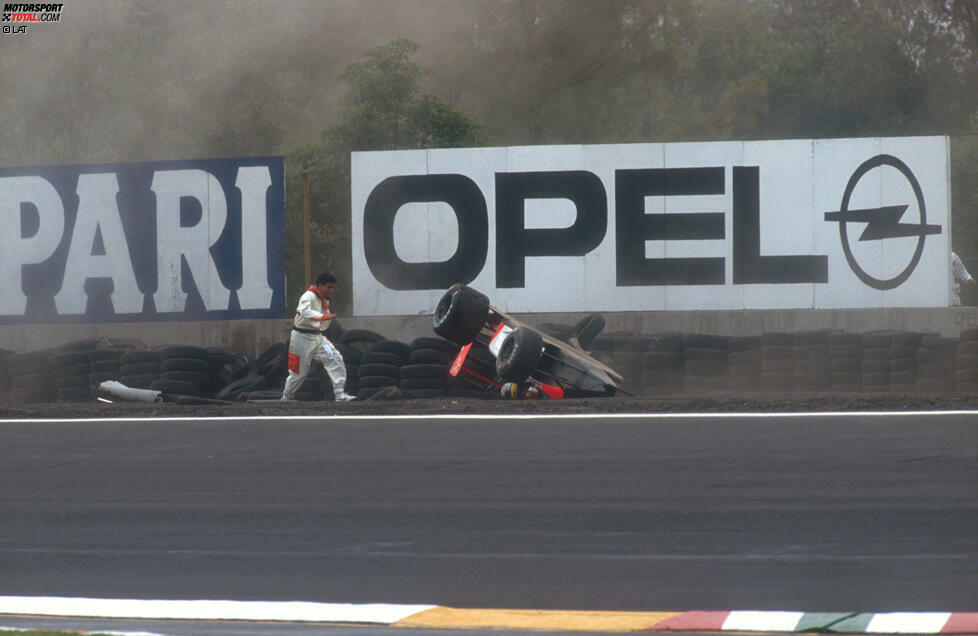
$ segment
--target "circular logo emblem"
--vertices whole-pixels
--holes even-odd
[[[904,162],[891,155],[881,154],[863,162],[851,176],[845,189],[839,211],[825,213],[825,220],[838,222],[842,247],[848,264],[857,277],[867,285],[878,290],[888,290],[896,288],[908,279],[920,261],[927,235],[940,233],[941,225],[926,225],[926,207],[921,187],[914,174]],[[870,171],[881,166],[889,166],[895,168],[906,178],[914,193],[919,211],[919,223],[899,223],[900,219],[908,208],[908,204],[856,210],[849,209],[852,195],[860,179]],[[859,264],[852,251],[847,227],[848,223],[866,223],[866,228],[857,240],[864,241],[917,236],[916,247],[908,264],[896,277],[885,279],[876,278],[865,271]]]

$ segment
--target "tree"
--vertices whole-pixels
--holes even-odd
[[[349,65],[339,78],[348,88],[343,109],[336,122],[324,130],[318,143],[301,147],[289,155],[287,181],[287,232],[291,238],[287,252],[287,269],[289,277],[289,298],[296,296],[308,281],[304,281],[304,257],[302,253],[303,202],[302,172],[308,170],[310,179],[312,242],[315,248],[312,258],[313,275],[320,270],[330,270],[349,286],[351,278],[350,154],[357,151],[475,146],[486,142],[481,124],[449,105],[437,96],[421,92],[421,80],[429,73],[410,59],[420,48],[415,42],[402,38],[369,50],[357,61]],[[352,310],[350,296],[340,293],[334,307],[343,314]]]

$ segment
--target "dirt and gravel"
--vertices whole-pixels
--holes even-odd
[[[126,402],[42,403],[26,404],[0,399],[0,419],[85,418],[127,418],[170,417],[190,418],[268,416],[431,415],[462,414],[545,414],[562,415],[596,413],[700,413],[885,411],[978,410],[978,394],[948,395],[831,393],[762,393],[736,394],[719,393],[637,398],[625,397],[554,400],[534,400],[470,399],[458,398],[371,400],[344,403],[322,402],[301,402],[283,403],[272,401],[194,404]]]

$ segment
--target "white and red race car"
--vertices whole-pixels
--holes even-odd
[[[576,324],[565,342],[541,332],[492,306],[487,296],[463,284],[455,284],[445,293],[438,303],[433,319],[433,330],[444,338],[458,344],[461,348],[449,371],[451,375],[465,378],[487,390],[499,393],[505,397],[522,398],[546,397],[555,398],[615,395],[623,378],[616,371],[589,355],[585,349],[604,326],[604,321],[599,314],[592,314]],[[479,359],[480,364],[466,364],[470,357]],[[489,356],[495,359],[494,369],[485,363],[492,360]]]

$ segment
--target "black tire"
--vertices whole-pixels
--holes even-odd
[[[227,385],[220,390],[215,397],[220,400],[236,401],[239,395],[248,392],[264,389],[267,385],[266,379],[262,376],[248,376]]]
[[[572,343],[575,338],[580,348],[587,350],[593,341],[601,332],[605,326],[605,320],[601,314],[593,313],[578,321],[571,329],[567,337],[567,341]]]
[[[89,386],[89,373],[79,375],[74,375],[62,377],[55,380],[55,385],[57,389],[63,389],[82,386]]]
[[[517,327],[503,342],[496,360],[496,376],[506,381],[517,382],[523,382],[536,370],[542,357],[543,347],[543,340],[541,335],[534,330],[523,327]]]
[[[339,341],[345,344],[355,342],[367,343],[371,344],[387,340],[383,335],[371,330],[363,329],[352,329],[344,332]]]
[[[165,345],[157,348],[161,361],[176,358],[194,358],[205,361],[209,361],[209,355],[206,349],[200,347],[184,345]]]
[[[58,354],[51,357],[51,362],[54,367],[68,367],[81,364],[88,364],[89,360],[89,350],[84,351],[77,351]]]
[[[454,343],[442,338],[424,337],[419,337],[411,342],[411,346],[412,350],[433,349],[441,351],[454,357],[458,353],[459,346]]]
[[[363,353],[360,351],[344,343],[334,343],[334,345],[343,357],[345,364],[354,366],[358,366],[362,361]]]
[[[7,369],[10,376],[12,378],[18,375],[27,375],[44,374],[51,375],[51,366],[48,359],[36,359],[32,361],[22,361],[16,364],[7,362]]]
[[[163,359],[160,364],[160,372],[179,371],[188,371],[209,374],[211,370],[210,362],[197,358],[174,358]]]
[[[400,367],[399,372],[399,377],[403,379],[408,378],[432,378],[432,377],[445,379],[448,375],[448,367],[438,364],[413,364]]]
[[[76,364],[65,367],[58,367],[56,366],[52,368],[52,373],[53,377],[58,378],[79,375],[86,375],[91,372],[89,363],[85,362],[86,363]]]
[[[122,365],[126,365],[142,363],[154,362],[158,364],[160,360],[159,352],[150,350],[132,350],[124,353],[120,359]]]
[[[447,392],[443,389],[413,389],[404,391],[405,395],[408,399],[432,399],[445,396]]]
[[[728,358],[728,353],[726,349],[721,350],[716,348],[697,347],[687,346],[684,351],[684,355],[687,360],[696,360],[720,362],[726,362]],[[644,358],[641,360],[644,362]]]
[[[405,363],[405,359],[394,353],[378,351],[380,352],[367,351],[360,360],[360,366],[371,364],[383,364],[393,366],[400,366]]]
[[[150,389],[159,391],[170,394],[181,395],[190,395],[199,396],[201,393],[200,385],[196,383],[170,379],[157,379],[150,384]]]
[[[401,367],[397,365],[380,363],[367,363],[360,365],[358,371],[359,377],[374,376],[381,376],[393,378],[400,378],[400,371]]]
[[[15,376],[11,378],[11,385],[13,389],[26,390],[42,386],[50,387],[52,391],[55,387],[51,373],[35,373],[37,374],[21,375]]]
[[[438,349],[432,349],[425,348],[412,351],[408,358],[408,365],[423,364],[438,364],[447,368],[452,362],[455,356]]]
[[[411,352],[411,348],[408,344],[394,340],[385,340],[373,344],[368,350],[368,354],[384,352],[396,355],[403,361],[406,361]]]
[[[148,388],[152,382],[158,379],[159,375],[158,373],[153,373],[151,374],[121,375],[119,376],[118,381],[128,387],[133,388]]]
[[[461,284],[455,284],[444,294],[437,305],[433,319],[433,328],[436,334],[459,345],[468,344],[474,340],[488,319],[490,302],[487,296],[471,288]]]
[[[13,401],[27,403],[34,403],[53,402],[56,398],[56,391],[53,385],[43,385],[41,386],[34,386],[26,388],[15,388],[10,391],[10,396]]]
[[[330,324],[324,332],[324,336],[332,342],[335,343],[341,339],[344,331],[338,319],[335,318],[330,320]]]
[[[651,352],[669,352],[673,353],[682,352],[684,348],[684,340],[681,333],[666,333],[656,334],[651,337],[647,345],[647,350]]]
[[[120,367],[120,375],[138,375],[153,374],[158,375],[160,371],[160,362],[150,362],[128,363],[124,362]]]
[[[76,402],[89,401],[91,398],[91,392],[87,383],[82,385],[61,388],[57,390],[56,397],[58,402]]]
[[[700,360],[686,360],[684,366],[684,370],[687,376],[693,376],[703,378],[710,377],[725,376],[727,367],[725,362],[720,361]]]
[[[446,387],[446,383],[445,378],[429,377],[423,377],[419,378],[402,378],[399,382],[398,386],[405,391],[409,390],[430,389],[432,390],[436,389],[444,391]]]
[[[657,351],[650,351],[642,355],[642,365],[644,369],[682,369],[685,359],[683,352]]]
[[[201,387],[209,384],[211,379],[209,374],[193,371],[173,370],[175,371],[164,371],[160,373],[159,380],[174,380],[196,384]]]
[[[119,380],[119,375],[118,371],[113,372],[111,371],[102,371],[98,372],[92,372],[89,376],[89,386],[97,386],[104,381]]]
[[[112,360],[108,359],[106,360],[98,360],[90,362],[90,373],[109,372],[114,372],[117,374],[121,367],[119,359]]]
[[[399,382],[399,379],[395,377],[385,376],[362,376],[358,378],[358,387],[361,393],[366,389],[388,386],[398,386]]]

